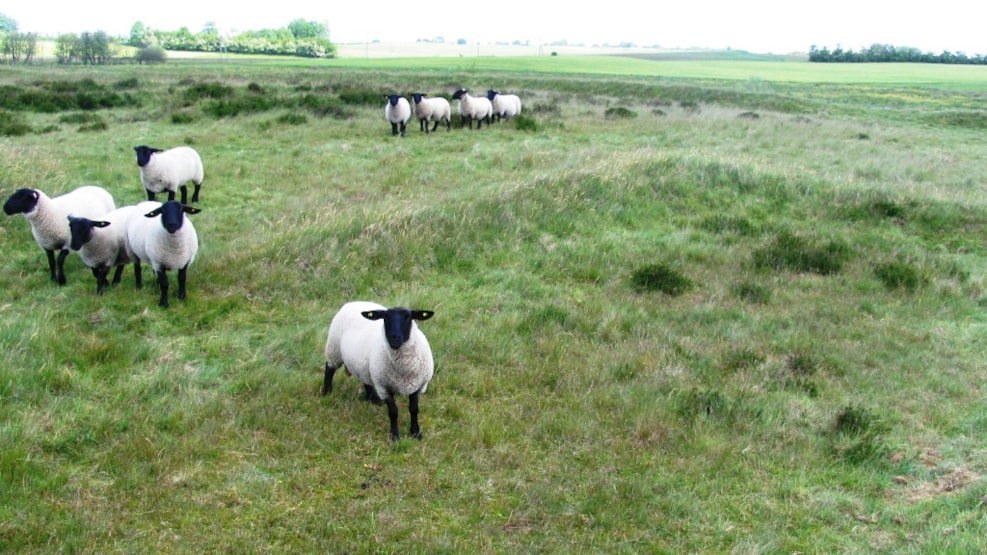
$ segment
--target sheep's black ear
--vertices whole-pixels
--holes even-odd
[[[183,212],[187,214],[197,214],[201,212],[201,209],[189,206],[183,206]]]
[[[422,321],[430,319],[435,313],[434,311],[426,310],[412,310],[411,313],[413,319]]]
[[[112,224],[110,223],[112,222],[104,221],[98,221],[94,222],[91,223],[95,227],[104,228]]]
[[[159,207],[146,214],[145,215],[146,218],[152,218],[157,216],[161,214],[161,207]]]
[[[382,311],[365,311],[360,314],[366,318],[370,320],[378,320],[383,318],[385,313]]]

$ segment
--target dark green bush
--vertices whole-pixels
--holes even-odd
[[[193,104],[204,99],[212,99],[216,100],[229,98],[234,95],[234,89],[230,86],[219,83],[212,82],[206,83],[193,84],[186,89],[183,96],[186,103]]]
[[[766,304],[771,300],[772,292],[770,288],[754,283],[746,281],[734,286],[732,290],[734,295],[746,301],[758,304]]]
[[[512,119],[517,130],[536,132],[538,131],[538,123],[534,118],[521,114]]]
[[[604,115],[606,119],[628,119],[635,118],[639,115],[637,113],[625,107],[618,107],[607,108]]]
[[[7,136],[21,136],[29,133],[33,130],[27,123],[23,121],[19,115],[6,111],[0,109],[0,135]]]
[[[825,275],[838,274],[849,257],[849,248],[845,243],[838,241],[830,241],[821,245],[816,244],[808,239],[788,232],[782,232],[768,245],[754,252],[753,263],[756,268],[763,269],[785,270],[799,272],[809,272]]]
[[[874,274],[884,285],[887,289],[903,289],[911,291],[919,288],[927,282],[921,271],[912,264],[908,262],[894,261],[880,264],[874,270]]]
[[[658,291],[673,296],[680,295],[693,287],[692,281],[674,269],[662,263],[656,263],[639,268],[633,271],[631,279],[635,288],[642,291]]]

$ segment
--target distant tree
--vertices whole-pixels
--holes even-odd
[[[163,63],[166,61],[167,55],[166,51],[159,46],[153,45],[138,48],[135,59],[139,64],[150,63]]]
[[[18,23],[13,19],[7,16],[6,14],[0,13],[0,32],[16,32],[18,29]]]
[[[82,49],[81,41],[78,35],[68,33],[57,36],[55,43],[55,53],[58,63],[63,64],[69,64],[73,63],[80,58]]]
[[[37,49],[37,36],[33,33],[21,33],[14,31],[7,31],[0,45],[0,60],[13,64],[20,63],[33,63]]]
[[[142,22],[138,21],[132,25],[128,41],[128,44],[132,46],[139,47],[145,46],[148,44],[146,40],[147,30]]]
[[[328,38],[328,27],[324,24],[314,21],[308,21],[299,18],[294,20],[288,24],[288,29],[296,39],[313,38]]]

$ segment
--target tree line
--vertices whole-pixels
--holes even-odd
[[[944,51],[939,54],[923,52],[913,47],[896,47],[892,45],[876,43],[857,52],[852,49],[845,50],[838,46],[832,52],[826,47],[819,48],[814,45],[810,48],[809,57],[809,62],[836,63],[864,63],[883,62],[906,63],[934,63],[980,65],[987,64],[987,57],[980,54],[969,56],[962,52],[954,52]]]
[[[163,31],[152,29],[137,21],[132,27],[130,35],[126,40],[114,38],[102,31],[62,34],[54,38],[54,55],[57,62],[63,64],[102,64],[123,60],[124,45],[136,48],[133,59],[139,63],[165,62],[166,50],[179,51],[222,52],[242,54],[284,55],[315,58],[335,57],[336,47],[329,41],[327,25],[318,22],[295,19],[285,28],[243,32],[233,36],[221,34],[213,23],[208,23],[200,33],[191,33],[186,26],[176,31]],[[20,32],[16,21],[0,12],[0,63],[35,63],[40,55],[39,36],[35,33]]]

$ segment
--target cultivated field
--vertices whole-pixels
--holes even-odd
[[[49,282],[46,261],[21,215],[0,219],[0,551],[21,553],[375,553],[835,553],[974,553],[987,551],[987,399],[985,258],[987,213],[986,76],[959,66],[840,67],[765,61],[672,61],[564,54],[559,56],[374,58],[344,57],[338,60],[176,59],[159,66],[4,68],[0,117],[0,197],[27,186],[55,194],[88,182],[105,185],[120,206],[144,200],[132,146],[193,145],[203,156],[207,174],[194,220],[202,247],[189,272],[188,299],[161,310],[149,271],[139,292],[129,267],[120,285],[97,297],[94,278],[74,254],[66,261],[67,286]],[[423,439],[388,442],[386,409],[363,401],[359,382],[338,372],[333,393],[320,397],[327,323],[340,304],[357,298],[436,311],[422,326],[435,352],[436,376],[421,400]],[[425,135],[413,121],[406,138],[392,137],[383,116],[384,93],[449,95],[462,85],[480,93],[491,87],[521,95],[525,112],[513,121]],[[407,436],[407,399],[399,398],[400,429]]]

